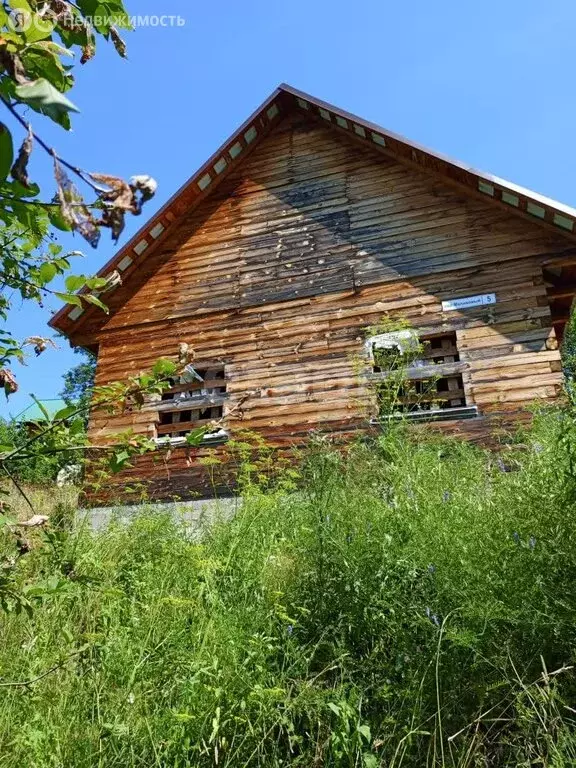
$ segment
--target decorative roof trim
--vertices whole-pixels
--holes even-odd
[[[123,248],[98,272],[98,276],[106,276],[118,269],[123,274],[123,283],[127,283],[143,261],[174,229],[180,218],[206,198],[231,171],[236,168],[284,116],[293,111],[303,112],[379,152],[426,172],[440,176],[471,194],[486,198],[518,215],[572,239],[576,236],[576,209],[492,175],[478,171],[448,157],[441,155],[354,115],[282,83],[271,95],[171,198]],[[54,315],[48,325],[66,334],[78,328],[80,318],[84,321],[99,311],[96,307],[88,307],[82,311],[67,305]]]

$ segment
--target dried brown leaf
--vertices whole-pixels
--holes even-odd
[[[49,520],[49,516],[36,514],[31,518],[25,521],[18,522],[14,527],[36,527],[45,525]]]
[[[122,58],[127,58],[127,48],[125,43],[119,34],[117,29],[112,25],[109,30],[112,41],[117,52]]]
[[[100,221],[101,226],[109,227],[111,230],[112,237],[115,242],[117,242],[125,227],[125,217],[126,213],[123,209],[112,207],[105,210]]]
[[[18,384],[14,375],[9,369],[0,369],[0,386],[4,388],[6,395],[13,394],[18,391]]]
[[[0,37],[0,66],[8,73],[9,77],[19,85],[24,85],[30,82],[30,79],[27,77],[23,63],[17,54],[8,51],[5,40]]]
[[[11,174],[13,178],[27,188],[31,185],[28,176],[28,164],[33,148],[33,134],[30,124],[28,127],[28,134],[21,146],[16,160],[13,165],[11,170]]]
[[[82,49],[82,55],[80,61],[82,65],[86,64],[89,61],[95,56],[96,50],[95,46],[90,40]]]
[[[25,346],[29,345],[34,347],[34,351],[37,357],[38,356],[47,349],[48,346],[51,346],[52,348],[57,349],[57,345],[52,339],[38,336],[32,336],[27,338],[24,342],[22,346]]]
[[[56,24],[66,30],[76,32],[81,28],[85,30],[88,35],[89,27],[88,22],[79,14],[74,12],[74,5],[64,0],[48,0],[49,9],[50,15]]]
[[[113,203],[113,207],[126,211],[134,212],[135,204],[135,199],[133,190],[127,182],[121,178],[104,174],[94,173],[89,175],[96,183],[105,185],[109,189],[104,191],[100,192],[100,197],[104,202]]]
[[[54,161],[57,186],[57,195],[61,213],[64,218],[74,230],[79,232],[93,247],[97,247],[101,234],[97,224],[84,202],[81,194],[69,178],[60,162],[55,156]]]

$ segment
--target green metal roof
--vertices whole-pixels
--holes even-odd
[[[18,414],[12,417],[15,422],[28,422],[45,421],[46,417],[39,406],[36,402],[33,402]],[[66,402],[61,399],[48,399],[39,401],[47,412],[51,418],[59,411],[66,407]]]

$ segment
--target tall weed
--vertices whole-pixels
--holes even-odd
[[[574,649],[576,645],[576,526],[572,458],[576,447],[570,415],[555,410],[536,415],[534,427],[494,454],[467,443],[424,434],[416,443],[398,426],[374,442],[350,445],[345,455],[324,438],[315,438],[301,457],[299,479],[290,474],[290,483],[259,483],[259,472],[245,472],[243,505],[233,520],[213,524],[200,540],[188,538],[170,515],[143,511],[129,526],[114,523],[104,532],[57,530],[48,548],[31,553],[24,579],[42,576],[54,586],[44,593],[33,617],[5,616],[0,632],[0,766],[60,767],[125,766],[415,766],[570,766],[576,764]]]

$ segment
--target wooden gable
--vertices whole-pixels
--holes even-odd
[[[424,230],[436,215],[444,218],[449,207],[451,217],[442,221],[447,237],[454,239],[454,254],[447,243],[434,256],[443,259],[445,269],[453,256],[455,265],[473,262],[478,232],[509,226],[519,241],[539,237],[528,234],[539,229],[544,252],[553,251],[555,262],[575,262],[576,211],[492,176],[479,173],[289,87],[281,86],[99,274],[105,275],[116,269],[123,277],[123,285],[105,296],[113,316],[132,297],[195,227],[199,236],[219,217],[225,225],[234,221],[227,255],[219,253],[230,269],[222,274],[215,272],[208,238],[204,245],[209,266],[200,257],[199,245],[194,244],[196,255],[182,254],[191,268],[195,259],[200,270],[192,279],[205,282],[206,272],[218,279],[210,297],[190,293],[181,308],[192,307],[194,312],[209,311],[211,306],[223,306],[221,291],[232,292],[237,306],[245,306],[250,300],[260,301],[266,292],[266,278],[271,289],[280,276],[263,263],[260,274],[248,278],[245,265],[246,233],[252,227],[262,249],[275,240],[272,225],[283,212],[300,209],[311,216],[310,228],[331,249],[330,270],[324,264],[322,280],[314,277],[313,245],[293,245],[288,227],[283,230],[282,254],[298,253],[298,260],[289,260],[281,272],[286,281],[283,288],[287,296],[334,290],[347,284],[360,285],[376,279],[386,280],[416,274],[427,265],[440,270],[440,263],[427,260]],[[50,324],[70,336],[74,343],[85,344],[108,321],[97,308],[66,307],[57,314]],[[258,230],[258,220],[251,221],[246,200],[258,201],[250,183],[263,185],[274,199],[268,231]],[[397,231],[389,227],[374,238],[369,225],[381,224],[385,210],[396,214]],[[361,179],[361,164],[382,174],[379,186]],[[420,178],[428,177],[428,184],[406,188],[411,169],[418,169]],[[324,199],[325,211],[318,208],[311,214],[314,200]],[[462,240],[462,224],[467,217],[468,244]],[[274,168],[266,167],[270,153],[279,161]],[[351,181],[354,162],[359,163],[357,179]],[[403,232],[412,232],[414,237],[402,240]],[[440,223],[436,222],[437,241],[441,236]],[[402,209],[400,199],[414,207]],[[418,244],[411,249],[410,240]]]
[[[564,238],[479,199],[465,195],[444,182],[384,156],[378,156],[302,114],[287,116],[238,170],[229,176],[204,203],[183,216],[173,234],[144,262],[131,286],[132,293],[114,313],[102,329],[104,333],[121,328],[341,291],[354,291],[363,286],[439,274],[439,298],[454,297],[454,289],[449,280],[442,291],[440,274],[464,269],[485,270],[494,265],[531,257],[547,260],[566,249]],[[94,330],[101,324],[101,316],[96,314]]]

